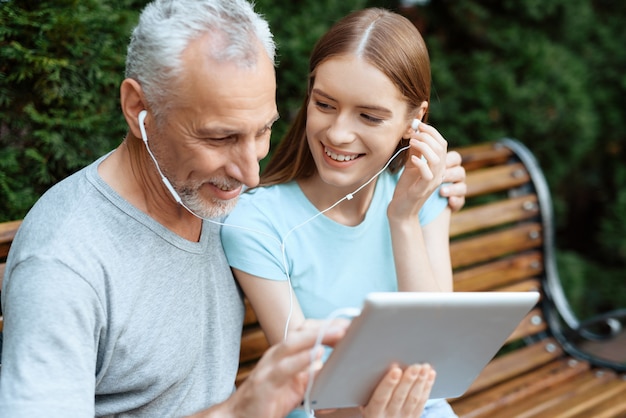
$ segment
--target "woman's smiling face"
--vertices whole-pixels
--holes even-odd
[[[354,55],[344,55],[328,59],[317,67],[308,105],[306,131],[307,140],[317,168],[316,176],[329,186],[352,189],[360,186],[367,181],[384,166],[392,155],[402,137],[408,133],[411,118],[406,101],[398,89],[385,74],[364,60]]]

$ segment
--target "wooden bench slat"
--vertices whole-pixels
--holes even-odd
[[[254,325],[258,325],[258,320],[255,313],[250,304],[250,303],[247,298],[244,297],[245,314],[244,317],[244,328],[245,326]]]
[[[503,356],[496,357],[489,363],[470,387],[467,392],[469,394],[480,391],[497,383],[506,381],[529,371],[540,367],[558,358],[563,352],[553,339],[546,339],[541,342],[518,349]]]
[[[507,410],[515,416],[526,417],[571,417],[603,403],[606,399],[621,391],[620,385],[626,388],[626,383],[618,381],[614,375],[597,376],[594,371],[590,370],[585,373],[551,388],[547,391],[538,394],[533,397],[511,405]],[[497,414],[493,417],[503,416],[503,414]]]
[[[533,397],[542,392],[585,373],[590,368],[587,364],[580,362],[571,364],[563,359],[545,364],[541,367],[533,370],[514,379],[492,387],[488,390],[462,399],[458,402],[450,401],[459,418],[470,418],[493,417],[498,411],[507,412],[509,406],[516,401]],[[516,415],[507,415],[511,418]]]
[[[454,291],[486,291],[525,279],[531,277],[536,277],[543,271],[542,256],[540,252],[536,251],[532,251],[526,253],[518,254],[501,259],[462,270],[456,270],[453,275],[454,279]]]
[[[496,202],[489,204],[467,209],[453,214],[451,219],[450,232],[450,237],[457,237],[466,233],[475,231],[479,228],[486,229],[518,221],[529,219],[536,216],[539,210],[536,194],[527,195]]]
[[[590,409],[603,404],[605,401],[620,395],[624,392],[625,383],[618,380],[614,376],[610,377],[605,376],[599,377],[595,376],[593,372],[587,372],[588,379],[584,381],[579,381],[575,380],[566,382],[562,387],[551,389],[551,399],[547,399],[545,404],[537,403],[530,400],[519,406],[519,410],[530,409],[532,413],[526,413],[522,416],[529,417],[544,417],[567,418],[579,415],[583,415],[596,418],[596,415],[588,415]]]
[[[619,386],[619,390],[611,392],[612,396],[611,398],[604,398],[602,402],[586,409],[577,414],[574,415],[570,418],[587,418],[591,417],[596,418],[607,418],[626,417],[626,402],[623,401],[626,399],[626,381],[622,376],[622,382]]]
[[[240,357],[240,362],[246,362],[259,359],[267,348],[270,346],[260,326],[243,329],[241,344]]]
[[[566,381],[561,382],[535,394],[533,396],[522,399],[507,406],[506,410],[500,411],[496,411],[490,415],[494,418],[508,418],[512,416],[529,418],[532,417],[555,417],[547,411],[555,405],[569,403],[572,397],[576,397],[582,393],[590,390],[604,383],[609,379],[599,379],[590,371],[588,370],[583,373],[572,377]]]
[[[236,378],[235,385],[237,387],[247,378],[252,371],[256,365],[256,361],[245,363],[240,363],[238,373]]]
[[[520,323],[516,329],[513,332],[510,337],[507,338],[507,342],[515,341],[515,340],[537,334],[546,330],[547,326],[542,316],[540,309],[536,308],[531,311]]]
[[[491,291],[502,291],[521,292],[536,291],[540,291],[540,279],[532,279],[525,280],[501,287],[495,288]]]
[[[450,245],[452,265],[454,269],[475,264],[495,258],[537,247],[542,244],[542,229],[540,223],[527,223],[509,228],[488,233],[478,237],[465,238],[454,241]]]
[[[0,260],[3,261],[5,260],[8,254],[9,249],[15,235],[22,221],[17,219],[16,221],[12,221],[4,222],[0,223]],[[3,278],[0,276],[0,280]]]
[[[14,221],[9,221],[0,223],[0,243],[7,244],[5,243],[11,244],[16,233],[18,229],[22,222],[21,220],[16,220]]]
[[[527,183],[530,179],[528,172],[522,163],[515,163],[509,165],[499,166],[482,169],[467,173],[466,179],[467,187],[467,192],[466,197],[470,198],[481,195],[507,190]]]
[[[483,143],[481,144],[471,145],[460,148],[452,148],[460,153],[463,165],[468,172],[471,171],[488,166],[503,164],[507,162],[513,155],[512,151],[508,148],[495,143]]]

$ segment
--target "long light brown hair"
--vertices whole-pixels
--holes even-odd
[[[356,54],[378,69],[387,76],[403,95],[407,102],[409,110],[416,111],[424,101],[429,102],[431,80],[429,55],[422,37],[416,27],[406,18],[396,13],[381,8],[370,8],[354,12],[337,22],[316,44],[312,52],[309,63],[309,77],[306,97],[293,123],[272,156],[261,177],[261,185],[279,184],[311,176],[316,172],[316,166],[306,139],[306,123],[307,107],[311,91],[314,84],[317,67],[330,58],[343,55]],[[406,164],[407,154],[405,151],[388,166],[393,173]],[[396,151],[407,144],[408,140],[399,139]]]

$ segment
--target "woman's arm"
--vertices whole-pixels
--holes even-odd
[[[298,329],[304,322],[304,316],[296,297],[287,280],[272,280],[261,278],[233,268],[233,272],[249,301],[270,344],[273,345],[283,340],[285,336],[285,327],[289,319],[289,330]],[[291,309],[291,317],[289,314]]]
[[[452,291],[452,277],[449,247],[449,235],[450,209],[446,208],[438,217],[422,228],[417,218],[412,224],[391,225],[393,251],[398,281],[399,291]]]
[[[452,277],[449,250],[449,233],[450,211],[449,206],[426,226],[422,227],[419,220],[419,212],[433,192],[442,182],[446,168],[447,142],[434,127],[421,123],[411,141],[411,156],[399,180],[387,211],[391,233],[393,251],[398,281],[399,291],[452,291]]]

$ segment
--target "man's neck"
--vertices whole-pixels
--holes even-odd
[[[121,145],[103,161],[98,168],[98,173],[105,182],[122,197],[138,209],[145,213],[176,234],[190,241],[197,242],[200,237],[202,220],[193,215],[175,201],[161,180],[155,167],[151,166],[151,161],[140,140],[129,135],[124,140]]]

